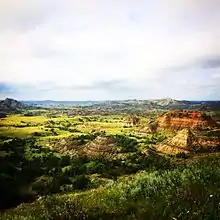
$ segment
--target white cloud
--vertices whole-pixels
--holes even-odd
[[[179,1],[167,0],[157,3],[140,0],[136,1],[115,0],[111,1],[87,0],[76,1],[65,0],[61,2],[55,0],[42,1],[32,0],[10,0],[6,1],[0,0],[0,68],[1,82],[6,83],[33,85],[33,91],[28,94],[37,99],[39,94],[38,89],[43,82],[50,82],[54,85],[70,88],[81,86],[86,86],[103,81],[125,80],[133,90],[122,92],[121,97],[129,97],[133,94],[137,97],[148,98],[154,94],[161,97],[167,94],[173,97],[177,94],[172,88],[163,85],[164,81],[173,83],[173,88],[177,86],[179,97],[184,97],[186,88],[190,89],[192,98],[196,98],[202,95],[206,98],[202,91],[196,92],[187,84],[180,81],[188,81],[188,73],[179,73],[177,77],[164,70],[177,66],[184,66],[199,58],[220,55],[220,29],[217,25],[220,21],[220,4],[218,0],[203,1],[195,0],[183,0]],[[101,92],[92,92],[77,90],[65,90],[50,88],[54,91],[44,91],[45,98],[80,99],[103,99],[103,93],[107,99],[117,97],[113,91],[104,92],[102,88]],[[203,71],[200,84],[206,83],[211,76],[209,69]],[[199,74],[194,70],[192,78],[196,78]],[[21,98],[27,98],[27,94],[21,93]],[[150,91],[145,94],[144,89]],[[181,92],[178,88],[183,88]]]
[[[212,78],[216,79],[220,79],[220,68],[218,73],[216,73],[212,74]]]

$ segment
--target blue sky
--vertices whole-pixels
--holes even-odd
[[[220,0],[214,0],[110,0],[6,0],[0,0],[0,100],[9,97],[21,100],[41,100],[45,99],[62,100],[88,100],[127,99],[131,98],[142,99],[160,98],[169,97],[177,99],[186,99],[195,100],[199,99],[214,100],[220,100]]]

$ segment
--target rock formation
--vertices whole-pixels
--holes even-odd
[[[184,128],[199,129],[205,127],[212,127],[216,125],[216,123],[211,117],[199,112],[195,111],[169,111],[162,116],[157,119],[156,121],[159,130],[169,129],[170,130],[180,130]]]
[[[158,151],[159,151],[171,154],[181,153],[189,153],[194,143],[195,138],[190,129],[186,128],[177,132],[177,133],[175,136],[164,143],[156,147]]]
[[[185,128],[185,129],[182,130],[177,133],[176,136],[171,139],[167,142],[167,144],[173,147],[176,147],[185,149],[189,150],[193,143],[193,135],[190,129]]]
[[[98,136],[97,138],[86,145],[83,150],[84,154],[85,154],[90,157],[105,156],[109,156],[114,154],[117,153],[116,140],[112,137]]]
[[[220,140],[217,136],[216,138],[212,137],[208,137],[198,136],[194,135],[190,128],[185,128],[181,130],[177,132],[177,133],[173,138],[169,139],[162,144],[156,146],[157,151],[170,154],[185,153],[207,152],[212,152],[216,151],[219,146],[220,148]]]

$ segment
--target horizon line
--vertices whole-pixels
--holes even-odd
[[[193,102],[200,101],[220,101],[219,99],[214,100],[212,99],[184,99],[166,98],[159,98],[141,99],[132,98],[128,99],[113,99],[95,100],[54,100],[50,99],[34,100],[35,99],[29,100],[25,100],[12,98],[6,97],[7,98],[0,100],[2,101],[6,99],[13,99],[22,102],[99,102],[116,101],[145,101],[162,100],[167,100],[184,101],[195,101]]]

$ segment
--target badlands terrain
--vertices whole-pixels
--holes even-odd
[[[167,99],[146,101],[138,100],[95,102],[71,102],[37,101],[21,102],[11,99],[7,99],[0,102],[0,173],[1,191],[0,206],[1,210],[0,219],[219,219],[220,185],[220,115],[219,102],[196,102]]]

